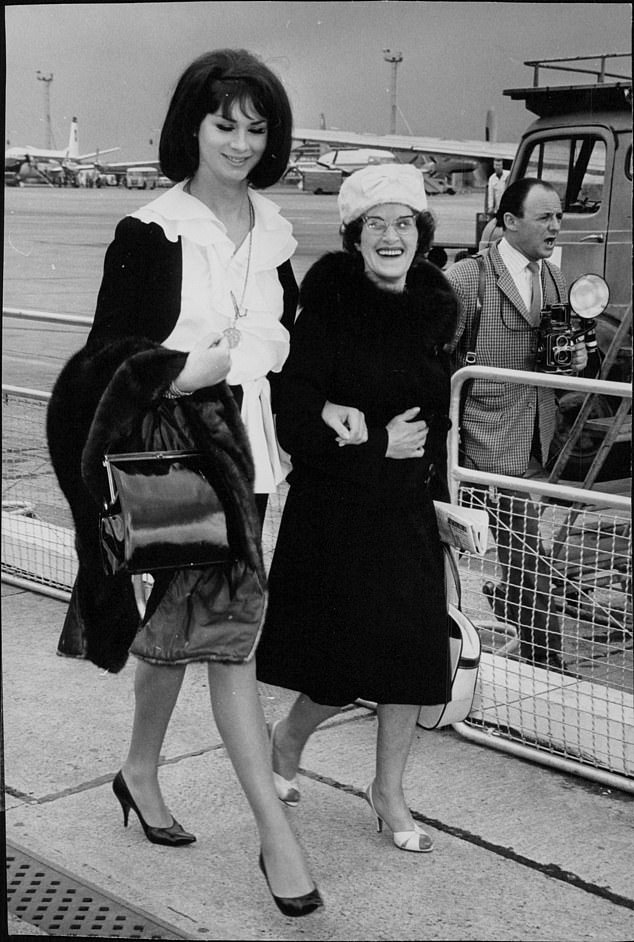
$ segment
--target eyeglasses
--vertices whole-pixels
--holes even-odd
[[[391,226],[398,233],[406,234],[416,230],[417,215],[407,215],[399,217],[391,222],[388,222],[380,216],[363,216],[361,217],[367,229],[374,234],[384,234]]]

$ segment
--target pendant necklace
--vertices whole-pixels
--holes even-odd
[[[247,286],[250,268],[254,222],[254,213],[251,201],[249,200],[249,223],[248,250],[246,268],[240,301],[239,304],[232,290],[229,291],[234,310],[234,319],[232,325],[223,331],[223,335],[227,338],[230,348],[234,348],[238,346],[241,340],[241,332],[237,325],[240,318],[247,317],[248,310],[243,307]]]
[[[249,221],[248,250],[246,268],[240,302],[239,305],[232,290],[229,291],[234,310],[234,319],[232,325],[221,332],[227,338],[230,349],[238,346],[241,340],[241,332],[237,326],[237,323],[239,319],[247,316],[248,312],[247,308],[242,309],[245,297],[249,274],[251,258],[254,221],[254,211],[251,201],[247,196],[249,208]],[[183,188],[186,193],[192,196],[190,188],[191,180],[188,180]]]

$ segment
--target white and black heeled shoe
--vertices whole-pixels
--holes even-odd
[[[434,846],[432,838],[421,828],[415,822],[414,830],[393,832],[393,842],[398,849],[418,853],[427,853],[432,851]],[[383,829],[383,820],[377,812],[375,808],[372,796],[372,783],[365,789],[365,796],[376,819],[377,832],[381,833]]]

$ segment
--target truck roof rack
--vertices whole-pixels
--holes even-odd
[[[540,87],[540,69],[546,68],[550,70],[593,75],[597,84],[603,84],[606,78],[614,78],[631,83],[631,65],[629,75],[620,74],[607,71],[607,60],[616,59],[631,59],[631,53],[604,53],[591,56],[579,56],[563,58],[556,58],[524,61],[525,65],[533,68],[533,87]],[[593,68],[588,68],[587,64],[596,60],[600,63]],[[573,65],[569,63],[585,63],[586,65]]]
[[[525,88],[505,89],[503,94],[516,100],[523,99],[528,110],[541,117],[574,112],[617,111],[630,108],[632,100],[632,89],[631,66],[629,75],[608,71],[608,60],[621,59],[631,59],[631,53],[606,53],[593,56],[582,56],[524,61],[526,65],[533,68],[533,86]],[[568,85],[540,85],[540,71],[544,69],[577,75],[590,75],[594,79],[591,83]],[[594,61],[595,67],[587,67]]]

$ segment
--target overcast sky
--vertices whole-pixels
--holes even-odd
[[[481,140],[488,108],[495,110],[499,140],[516,141],[527,120],[523,105],[501,95],[504,88],[531,85],[532,75],[524,60],[630,51],[631,3],[418,2],[414,0],[373,0],[369,2],[198,2],[21,4],[5,5],[7,65],[5,142],[46,146],[45,100],[48,88],[55,147],[66,147],[70,117],[78,115],[81,152],[118,145],[122,151],[111,159],[145,159],[157,153],[150,140],[156,140],[174,84],[184,68],[201,52],[224,46],[242,46],[260,54],[284,81],[292,103],[297,127],[318,127],[321,112],[330,127],[387,134],[390,122],[390,66],[382,59],[385,47],[404,56],[398,68],[397,99],[400,112],[396,132]],[[38,70],[52,82],[37,81]],[[560,73],[550,76],[561,84]]]

